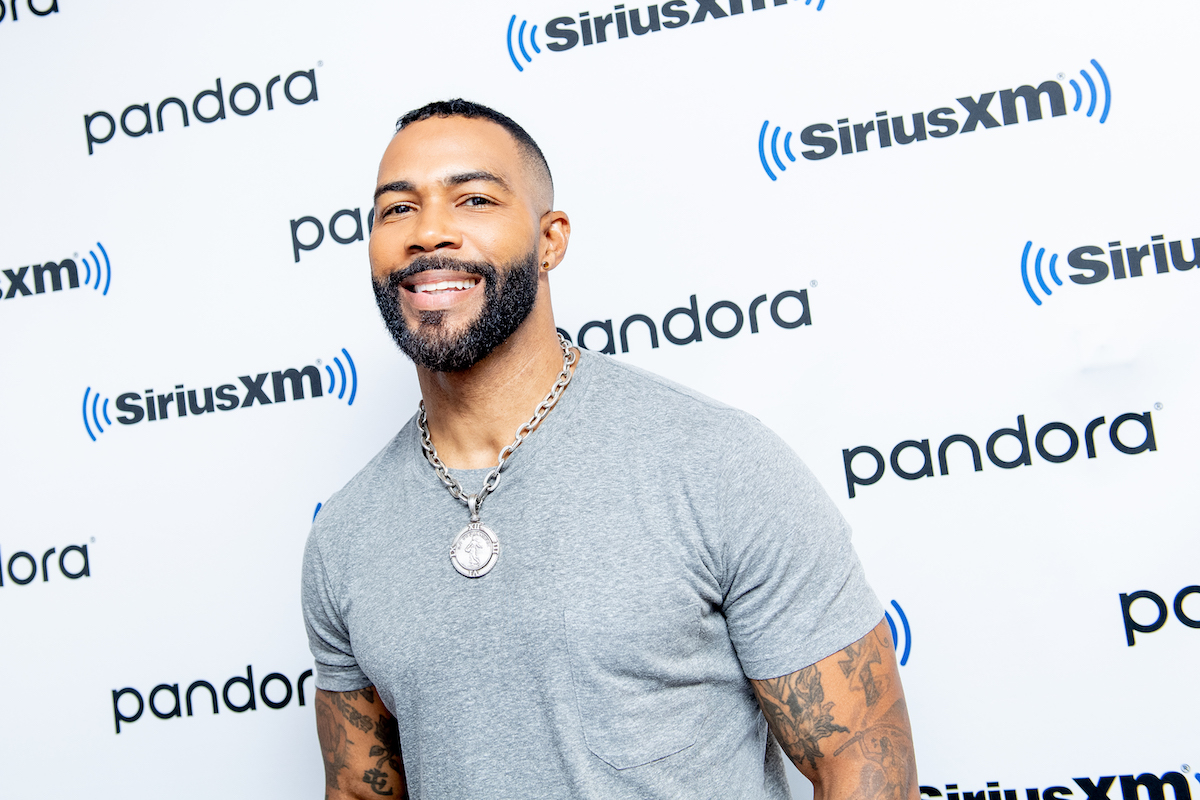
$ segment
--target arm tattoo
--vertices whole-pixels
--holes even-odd
[[[365,693],[360,690],[359,692],[331,693],[335,703],[342,714],[351,725],[365,732],[370,732],[374,725],[371,720],[348,704],[342,695],[344,694],[351,699],[356,699],[361,692],[370,702],[374,702],[373,694],[368,689]]]
[[[399,776],[403,776],[403,765],[401,760],[397,726],[381,715],[375,727],[375,736],[378,742],[370,748],[369,755],[377,759],[375,768],[365,771],[361,782],[368,784],[375,794],[385,796],[394,795],[394,790],[389,785],[389,775],[381,769],[385,763]],[[402,779],[400,783],[401,797],[407,797],[406,788]]]
[[[316,696],[316,713],[318,729],[325,769],[327,796],[330,789],[339,789],[338,773],[347,767],[349,756],[349,747],[355,743],[346,737],[346,729],[332,703],[329,702],[328,697],[335,697],[335,702],[340,699],[336,693],[328,695],[318,692]]]
[[[774,722],[774,726],[781,739],[781,744],[790,757],[799,765],[807,760],[815,770],[817,766],[816,758],[823,758],[818,741],[837,732],[849,732],[847,728],[834,723],[832,714],[833,702],[826,703],[820,672],[815,664],[792,674],[758,682],[760,703],[767,718]]]
[[[876,704],[888,688],[886,682],[878,680],[872,672],[872,664],[882,664],[877,642],[872,635],[842,650],[846,658],[838,662],[841,671],[848,680],[850,690],[861,689],[864,693],[867,706],[872,707]]]
[[[819,665],[815,664],[785,676],[753,682],[762,711],[778,741],[795,765],[818,785],[827,778],[838,800],[916,800],[918,789],[911,731],[902,689],[890,657],[891,643],[878,627],[856,642],[822,661],[827,673],[833,676],[833,683],[825,687]]]
[[[375,796],[392,796],[402,800],[407,800],[408,796],[401,757],[397,723],[387,714],[378,714],[374,720],[350,704],[362,700],[375,705],[377,696],[371,687],[361,690],[345,692],[318,692],[316,696],[316,714],[326,778],[326,799],[333,797],[364,796],[366,784]],[[341,772],[353,774],[354,770],[363,770],[358,791],[340,783]],[[365,753],[369,740],[365,734],[372,734],[375,741]],[[369,768],[363,769],[364,760]]]
[[[915,782],[916,776],[913,758],[913,746],[907,723],[908,718],[904,700],[900,698],[879,721],[856,734],[843,744],[833,755],[837,756],[856,745],[864,763],[860,772],[860,783],[855,797],[865,800],[905,800]]]
[[[359,690],[354,690],[342,693],[346,697],[355,701],[360,696],[366,699],[368,703],[375,704],[375,691],[373,687],[367,687]]]
[[[878,631],[873,631],[859,642],[843,650],[844,659],[837,661],[851,691],[862,691],[866,705],[862,728],[834,752],[835,757],[848,750],[857,750],[862,762],[859,785],[855,796],[861,800],[907,800],[916,782],[916,777],[912,738],[905,699],[900,695],[881,715],[879,702],[892,688],[888,680],[874,674],[871,665],[881,665],[880,647],[889,646],[880,637]]]

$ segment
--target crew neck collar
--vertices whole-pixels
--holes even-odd
[[[603,357],[577,346],[579,354],[571,381],[560,396],[558,401],[541,423],[509,458],[505,471],[515,468],[523,461],[536,455],[549,440],[557,438],[568,426],[589,391],[594,368],[593,360]],[[462,482],[481,481],[494,466],[473,469],[458,469],[450,468],[449,472]],[[420,448],[420,435],[414,420],[413,426],[416,442],[417,463],[433,474]]]

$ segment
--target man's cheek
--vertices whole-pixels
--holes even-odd
[[[403,264],[393,263],[394,259],[389,255],[390,251],[387,244],[389,238],[388,231],[377,231],[368,239],[368,257],[372,279],[379,281],[384,279],[395,271],[402,268]]]

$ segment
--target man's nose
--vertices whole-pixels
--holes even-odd
[[[462,240],[461,234],[455,224],[450,210],[436,205],[422,209],[407,247],[409,253],[429,252],[445,248],[457,248],[461,246]]]

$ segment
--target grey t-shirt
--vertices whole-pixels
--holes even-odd
[[[770,737],[747,679],[775,677],[801,669],[861,638],[882,618],[882,608],[866,583],[843,517],[793,451],[755,418],[641,370],[584,350],[573,379],[557,406],[510,459],[499,486],[482,507],[482,521],[500,537],[500,557],[490,574],[472,580],[455,571],[448,556],[452,539],[469,522],[466,507],[451,496],[422,455],[415,418],[321,510],[308,539],[303,569],[303,606],[320,689],[346,691],[373,685],[397,720],[406,775],[413,798],[631,798],[788,798],[779,748]],[[487,469],[454,472],[468,492],[478,491]]]

